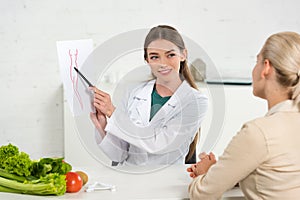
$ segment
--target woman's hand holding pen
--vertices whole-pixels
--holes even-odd
[[[105,129],[107,122],[106,116],[109,117],[111,116],[115,109],[111,101],[110,95],[100,90],[95,87],[91,87],[91,89],[94,93],[94,100],[93,104],[96,109],[96,113],[92,113],[91,112],[90,117],[95,126],[99,132],[102,138],[106,135]]]
[[[212,165],[216,163],[215,155],[213,153],[207,154],[203,152],[203,153],[200,154],[199,157],[201,160],[195,164],[191,165],[187,170],[192,178],[195,178],[200,175],[207,173],[207,172]]]
[[[95,87],[92,87],[92,89],[94,92],[94,105],[97,111],[103,114],[108,117],[112,117],[111,116],[115,109],[114,105],[112,103],[110,95],[100,90]]]

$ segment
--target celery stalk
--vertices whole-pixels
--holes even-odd
[[[37,191],[45,189],[50,186],[47,184],[39,183],[35,184],[29,183],[23,183],[12,180],[11,180],[4,178],[0,177],[0,185],[6,187],[14,189],[17,189],[23,191]]]
[[[14,180],[21,182],[23,182],[27,179],[25,177],[16,175],[14,174],[9,173],[2,169],[0,169],[0,177],[2,177]]]
[[[0,192],[8,192],[25,194],[46,195],[62,195],[64,194],[66,190],[65,177],[64,175],[53,174],[49,177],[33,181],[26,181],[23,183],[13,180],[8,179],[1,177],[0,178]]]
[[[20,191],[18,190],[5,187],[4,187],[0,185],[0,192],[16,193],[20,193]]]

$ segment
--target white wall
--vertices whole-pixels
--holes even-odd
[[[183,33],[201,46],[211,58],[220,71],[225,74],[229,71],[248,75],[255,61],[255,57],[264,40],[272,33],[284,30],[291,30],[300,32],[300,20],[299,16],[300,0],[254,0],[248,1],[230,0],[226,1],[204,0],[193,0],[189,1],[181,0],[154,0],[148,1],[134,0],[130,1],[116,0],[91,0],[87,1],[53,0],[0,0],[0,90],[1,94],[0,117],[0,145],[11,141],[35,158],[43,156],[64,156],[63,96],[56,51],[56,41],[89,38],[93,39],[96,47],[116,34],[140,28],[148,28],[158,24],[168,24],[173,25]]]

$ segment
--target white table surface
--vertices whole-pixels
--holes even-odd
[[[147,172],[150,168],[142,167],[137,167],[136,170],[139,174],[128,173],[117,170],[112,170],[111,168],[101,165],[93,167],[78,167],[73,169],[85,171],[88,174],[89,178],[88,184],[92,184],[96,181],[114,185],[116,186],[116,191],[105,190],[101,191],[88,192],[84,192],[85,186],[78,193],[67,193],[61,196],[41,196],[25,195],[5,193],[0,193],[0,200],[42,200],[46,199],[75,200],[97,200],[102,199],[106,200],[147,199],[188,199],[188,193],[187,189],[191,179],[186,171],[187,166],[181,166],[177,165],[164,167],[163,169],[159,169],[154,172]],[[223,198],[224,200],[235,199],[233,200],[242,199],[243,195],[239,189],[235,188],[224,193]],[[119,169],[127,172],[127,167],[123,167]],[[130,172],[134,168],[130,167]]]

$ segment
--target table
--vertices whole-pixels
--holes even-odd
[[[96,181],[114,185],[116,186],[116,191],[105,190],[101,191],[87,192],[84,191],[84,187],[77,193],[67,193],[62,196],[38,196],[4,193],[0,193],[0,199],[7,200],[46,200],[50,199],[67,200],[97,200],[101,199],[108,200],[124,200],[131,199],[129,200],[140,199],[160,199],[158,200],[166,199],[170,200],[183,199],[188,199],[188,185],[191,180],[188,173],[186,171],[187,166],[177,165],[157,167],[156,171],[151,172],[152,168],[146,167],[137,167],[133,170],[133,166],[128,167],[124,166],[113,169],[100,164],[96,166],[75,167],[72,171],[79,170],[85,171],[89,176],[89,184],[93,183]],[[240,189],[236,188],[228,191],[223,195],[223,200],[238,199],[243,199]],[[127,171],[131,172],[136,170],[136,174],[127,172]]]

